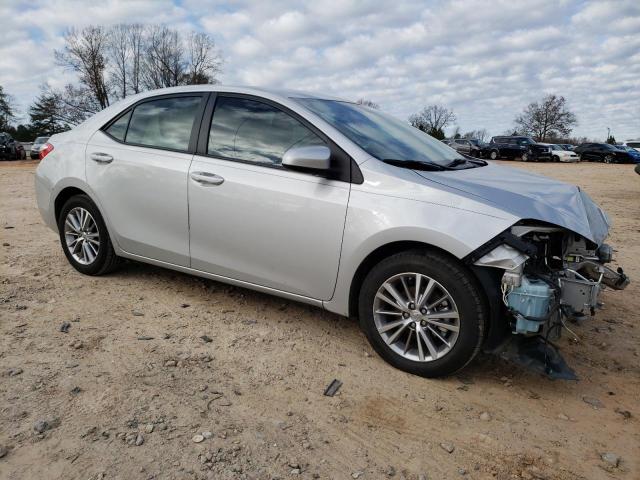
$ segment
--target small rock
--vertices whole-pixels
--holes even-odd
[[[362,470],[354,472],[351,475],[352,478],[357,479],[364,475],[364,471],[360,471]]]
[[[141,446],[144,442],[144,438],[142,434],[138,433],[135,440],[135,445],[137,446]]]
[[[153,432],[154,430],[154,425],[152,424],[147,424],[145,427],[145,432],[149,434]]]
[[[290,473],[292,474],[290,475],[299,475],[301,473],[301,469],[297,468],[293,468],[295,469],[291,469]]]
[[[213,339],[207,335],[203,335],[199,338],[204,341],[202,342],[209,343],[213,342]]]
[[[451,454],[455,450],[455,446],[453,444],[445,442],[441,443],[440,444],[441,448],[442,448],[446,451]]]
[[[613,466],[614,467],[618,467],[620,463],[620,459],[621,460],[619,456],[613,453],[608,452],[606,453],[601,454],[601,459],[605,462]]]
[[[2,242],[4,243],[2,245],[6,247],[10,246],[10,244],[6,242]]]
[[[560,413],[559,415],[558,413],[558,418],[562,420],[566,420],[565,421],[569,420],[569,417],[566,415],[562,413]]]
[[[602,408],[604,407],[603,403],[598,399],[593,397],[585,396],[583,396],[582,399],[584,402],[590,405],[595,409]]]
[[[186,308],[190,307],[190,304],[184,303],[183,302],[180,306],[182,307],[180,308]]]
[[[418,476],[418,480],[427,480],[427,476],[425,474],[421,474]]]
[[[205,431],[201,433],[204,439],[209,439],[213,437],[213,433],[209,431]]]
[[[69,330],[71,326],[72,325],[68,322],[63,322],[59,328],[59,331],[63,333],[68,333]]]
[[[168,367],[175,367],[177,364],[178,363],[174,360],[168,360],[165,362],[165,366]]]
[[[136,310],[132,310],[132,315],[135,316],[144,316],[144,313],[142,311]]]
[[[84,346],[83,345],[82,341],[78,340],[72,343],[72,347],[76,349],[80,349]]]
[[[8,375],[11,376],[16,376],[21,374],[22,372],[23,374],[23,369],[21,368],[12,368],[8,370]]]
[[[152,340],[155,338],[151,336],[139,336],[138,335],[137,340],[142,341],[147,341]]]
[[[458,468],[458,473],[463,476],[467,474],[467,473],[466,469],[462,468],[460,468],[459,470]]]
[[[630,419],[632,416],[631,412],[627,410],[619,409],[621,408],[616,408],[615,411],[617,413],[624,417],[626,419]]]
[[[5,457],[8,453],[8,449],[4,445],[0,445],[0,458],[1,458]]]
[[[58,419],[50,419],[46,420],[41,418],[34,423],[34,430],[38,433],[43,433],[46,431],[57,427],[60,423]]]
[[[200,443],[204,441],[204,436],[200,434],[197,434],[192,437],[192,441],[195,443]]]
[[[487,412],[482,412],[479,418],[484,421],[490,421],[491,419],[491,415]]]
[[[394,466],[389,466],[386,471],[387,476],[392,477],[396,475],[396,470]]]
[[[75,395],[81,393],[82,389],[80,387],[76,386],[70,390],[70,394]]]

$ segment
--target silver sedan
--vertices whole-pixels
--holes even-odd
[[[352,102],[307,93],[213,86],[192,86],[149,92],[129,97],[99,113],[71,131],[55,135],[43,146],[36,176],[37,204],[46,223],[59,234],[62,248],[70,264],[82,274],[99,275],[113,270],[122,258],[145,262],[315,305],[344,316],[356,316],[374,349],[393,366],[423,376],[444,376],[465,367],[482,348],[492,348],[510,335],[548,336],[565,316],[589,314],[595,307],[602,284],[623,288],[629,280],[605,266],[612,250],[603,242],[609,230],[608,216],[575,186],[467,157],[394,117]]]

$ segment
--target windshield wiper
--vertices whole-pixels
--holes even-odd
[[[486,166],[487,162],[483,160],[477,159],[461,158],[457,158],[459,159],[454,159],[453,161],[446,165],[446,167],[451,169],[452,168],[468,163],[479,166]]]
[[[383,159],[382,161],[388,164],[400,167],[415,170],[434,171],[438,171],[451,170],[446,166],[440,165],[435,163],[426,161],[410,160],[388,159]]]

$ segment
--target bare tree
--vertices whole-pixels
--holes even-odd
[[[108,59],[110,63],[111,76],[111,80],[117,93],[120,98],[125,98],[127,95],[127,90],[129,83],[128,75],[130,70],[130,59],[132,54],[130,40],[129,30],[131,26],[126,24],[119,24],[112,27],[109,31],[107,45]]]
[[[467,132],[463,134],[463,138],[476,139],[480,140],[480,141],[484,142],[488,136],[488,134],[487,130],[483,128],[483,129],[474,130]]]
[[[439,105],[431,105],[424,108],[419,113],[411,115],[409,118],[409,123],[413,126],[439,139],[445,139],[444,129],[456,120],[456,116],[453,111]]]
[[[143,72],[143,84],[147,89],[151,89],[178,86],[185,68],[184,53],[183,46],[180,44],[178,32],[165,26],[156,25],[150,27],[147,32],[146,51],[146,55]]]
[[[65,46],[63,50],[55,50],[55,57],[58,64],[78,73],[80,82],[95,99],[101,109],[109,106],[109,93],[105,76],[107,63],[106,54],[108,40],[106,30],[99,26],[88,26],[81,30],[69,29],[65,35]]]
[[[145,46],[144,27],[140,24],[130,24],[128,27],[128,40],[131,52],[128,76],[130,90],[135,94],[142,92],[142,74],[143,58]]]
[[[217,83],[217,75],[221,72],[222,60],[216,48],[214,40],[208,34],[192,32],[189,36],[187,50],[188,54],[187,71],[184,77],[184,83],[189,84],[196,84]]]
[[[540,103],[536,102],[531,103],[527,106],[522,114],[515,119],[515,123],[519,131],[525,134],[532,135],[539,141],[545,141],[548,137],[568,136],[572,130],[573,126],[577,124],[577,120],[574,114],[566,108],[566,101],[563,96],[547,95]]]
[[[379,109],[380,105],[373,101],[365,98],[359,98],[356,103],[373,109]]]
[[[13,99],[9,94],[5,93],[2,86],[0,84],[0,130],[4,130],[9,126],[11,122],[14,118],[13,103]]]

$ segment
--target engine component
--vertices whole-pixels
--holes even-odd
[[[515,314],[515,333],[540,333],[543,325],[548,319],[552,299],[554,292],[550,285],[544,281],[530,278],[526,276],[522,276],[520,286],[511,289],[506,296],[506,301],[507,305]]]
[[[613,254],[613,250],[611,246],[605,243],[603,243],[597,250],[597,255],[599,259],[603,264],[606,263],[610,263],[612,260]]]
[[[592,314],[597,306],[598,302],[598,296],[601,290],[601,286],[599,281],[592,281],[574,271],[568,271],[574,277],[560,277],[561,292],[560,301],[561,305],[568,306],[573,313],[581,314],[586,310]]]

